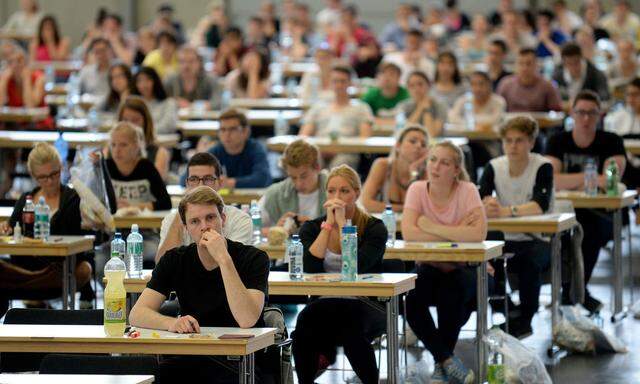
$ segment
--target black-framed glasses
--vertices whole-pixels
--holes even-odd
[[[47,175],[34,176],[34,179],[39,182],[43,182],[49,179],[52,180],[53,180],[60,176],[61,172],[61,170],[57,170]]]
[[[599,116],[600,115],[600,111],[598,110],[586,110],[576,109],[578,110],[574,110],[574,114],[579,117],[589,117],[594,118]]]
[[[239,126],[228,127],[224,127],[226,128],[220,127],[219,130],[219,134],[221,134],[232,133],[241,131],[243,127],[238,125]]]
[[[210,175],[208,175],[203,177],[193,176],[188,177],[186,180],[188,186],[197,186],[201,183],[204,185],[208,186],[212,186],[218,179],[217,177]]]

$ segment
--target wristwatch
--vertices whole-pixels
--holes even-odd
[[[513,205],[509,207],[511,208],[510,209],[511,217],[516,217],[518,212],[518,210],[517,206]]]

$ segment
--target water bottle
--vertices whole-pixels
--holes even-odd
[[[69,150],[69,145],[64,136],[63,132],[59,132],[59,137],[55,140],[54,145],[59,155],[62,162],[61,177],[61,181],[63,184],[67,183],[69,175],[68,176],[67,161]]]
[[[343,281],[355,281],[357,277],[357,262],[358,254],[357,235],[356,226],[350,225],[345,225],[342,229],[341,247],[342,269],[341,277]]]
[[[16,223],[13,230],[13,239],[14,243],[20,243],[23,241],[22,230],[19,223],[17,221]]]
[[[401,131],[399,130],[405,129],[404,128],[406,124],[406,115],[404,112],[400,112],[396,114],[395,119],[395,127],[396,131]]]
[[[24,237],[34,238],[35,211],[35,207],[33,203],[32,196],[27,194],[25,206],[22,212],[22,222],[23,228],[22,233]]]
[[[552,79],[555,68],[555,64],[552,56],[551,56],[544,59],[543,60],[543,73],[544,77],[548,80]]]
[[[124,280],[126,273],[126,264],[116,255],[112,254],[111,258],[106,264],[104,268],[104,275],[107,280],[107,284],[104,290],[104,331],[107,336],[116,337],[122,337],[126,326],[126,291],[124,287]]]
[[[100,122],[100,118],[98,112],[95,108],[91,108],[88,114],[87,127],[89,132],[97,132],[100,128],[101,123]]]
[[[114,238],[111,243],[111,255],[119,257],[121,260],[125,261],[126,253],[126,244],[124,240],[123,241],[122,236],[120,232],[116,232],[114,235]]]
[[[598,192],[598,177],[597,168],[593,159],[587,159],[584,165],[584,191],[587,196],[596,196]]]
[[[575,121],[574,120],[571,116],[567,116],[564,122],[564,128],[566,132],[568,132],[572,131],[575,125]]]
[[[34,238],[41,239],[48,242],[50,234],[50,207],[46,203],[45,198],[41,196],[38,203],[35,208]]]
[[[471,131],[475,130],[475,125],[476,125],[475,121],[473,101],[473,95],[469,92],[468,92],[465,99],[464,108],[464,118],[465,126],[466,130]]]
[[[222,91],[221,98],[221,103],[220,103],[222,111],[226,110],[230,105],[232,97],[232,94],[230,90],[226,89]]]
[[[297,234],[294,234],[290,243],[289,243],[287,251],[289,259],[289,275],[292,280],[301,280],[303,277],[303,246]]]
[[[289,127],[288,123],[285,118],[282,110],[278,110],[274,126],[274,132],[276,136],[280,136],[287,135],[289,132]]]
[[[619,193],[618,187],[619,177],[619,172],[618,167],[616,161],[611,160],[608,165],[606,169],[606,192],[608,196],[617,196]]]
[[[288,78],[286,82],[286,96],[290,98],[294,98],[296,94],[296,85],[297,87],[296,80],[293,78]]]
[[[320,86],[320,76],[319,73],[316,77],[316,75],[312,75],[311,78],[311,101],[314,103],[318,101],[319,100]]]
[[[48,64],[45,69],[45,90],[50,93],[53,89],[55,85],[55,72],[54,68],[52,64]]]
[[[67,113],[69,118],[74,118],[74,108],[80,97],[80,81],[78,75],[73,73],[69,76],[68,83],[68,91],[66,99],[67,107]]]
[[[139,233],[139,229],[137,224],[132,224],[131,229],[131,233],[127,237],[126,247],[127,249],[128,271],[131,276],[141,276],[142,272],[143,256],[143,236]]]
[[[283,84],[283,72],[282,63],[278,61],[273,61],[274,65],[270,68],[272,68],[271,74],[272,80],[273,85],[276,86],[281,87]]]
[[[386,247],[391,247],[394,245],[396,237],[396,219],[395,214],[392,209],[392,206],[389,204],[387,204],[385,210],[382,215],[382,220],[388,232]]]
[[[250,212],[252,221],[253,229],[253,238],[255,244],[259,244],[261,241],[261,234],[262,224],[261,211],[259,206],[256,200],[252,200],[251,205]]]
[[[501,342],[495,337],[490,334],[487,338],[487,343],[489,347],[489,360],[487,368],[487,378],[488,384],[505,384],[505,376],[504,355],[500,352],[501,346]]]

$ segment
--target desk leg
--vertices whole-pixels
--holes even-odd
[[[75,276],[76,256],[75,254],[66,258],[69,263],[68,271],[69,269],[69,276],[70,298],[70,304],[69,308],[74,311],[75,307],[75,299],[77,288]]]
[[[254,384],[254,354],[252,353],[245,356],[241,356],[239,364],[239,384]]]
[[[70,257],[65,257],[62,263],[63,267],[62,286],[62,309],[65,310],[69,308],[69,299],[70,291],[69,282],[70,284],[69,275],[69,261]]]
[[[387,320],[387,383],[392,384],[399,383],[398,375],[399,373],[399,355],[398,351],[399,347],[398,342],[399,335],[398,334],[398,296],[392,296],[386,304]]]
[[[627,315],[623,311],[623,285],[624,275],[622,263],[622,210],[619,209],[614,212],[613,219],[614,244],[613,261],[613,277],[614,299],[614,307],[612,312],[611,321],[615,322]]]
[[[559,304],[561,284],[561,238],[559,233],[557,233],[552,235],[551,240],[551,283],[552,293],[551,316],[552,319],[551,324],[551,345],[547,351],[548,356],[552,357],[559,353],[560,349],[555,344],[553,337],[553,331],[556,327],[558,323],[559,311]]]
[[[487,274],[487,262],[482,262],[476,267],[477,279],[477,317],[476,332],[477,356],[476,383],[485,383],[487,362],[486,355],[486,348],[483,339],[486,332],[487,324],[488,287]]]

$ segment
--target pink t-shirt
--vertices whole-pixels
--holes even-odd
[[[404,208],[412,210],[427,217],[432,221],[443,225],[456,226],[470,211],[483,206],[478,190],[473,183],[464,181],[459,182],[449,203],[444,207],[437,207],[431,200],[427,192],[427,185],[428,181],[416,181],[410,185],[405,198]]]

